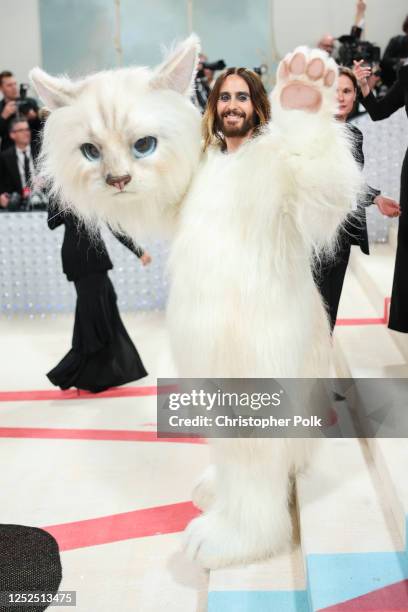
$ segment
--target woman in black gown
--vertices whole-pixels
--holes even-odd
[[[48,226],[52,230],[64,223],[65,231],[61,254],[63,270],[68,280],[74,282],[77,296],[72,348],[67,354],[47,375],[51,382],[62,389],[73,387],[97,393],[111,387],[121,385],[145,377],[147,374],[140,357],[123,324],[118,311],[116,294],[107,272],[113,267],[105,245],[99,233],[91,238],[84,225],[70,214],[60,213],[51,206],[48,215]],[[117,238],[141,259],[144,265],[150,262],[150,256],[123,235],[114,233]]]
[[[381,195],[379,191],[367,185],[366,195],[362,201],[358,202],[355,212],[351,214],[339,231],[338,244],[334,258],[323,258],[316,266],[314,270],[314,278],[326,305],[330,320],[331,330],[334,330],[344,280],[349,260],[352,245],[358,245],[364,254],[369,255],[369,246],[365,208],[375,203],[382,214],[392,217],[399,215],[399,205],[393,200]],[[347,119],[352,112],[357,95],[357,79],[349,68],[339,67],[339,73],[337,94],[338,108],[337,120],[345,123],[348,130],[353,147],[353,156],[362,169],[364,165],[363,140],[363,135],[359,129],[351,123],[347,123]]]
[[[399,223],[396,258],[392,291],[389,324],[389,328],[396,331],[408,333],[408,279],[407,275],[408,259],[408,148],[404,158],[401,174],[400,195],[401,214]],[[387,118],[400,108],[404,107],[408,116],[408,63],[400,67],[397,80],[384,97],[377,100],[370,91],[367,79],[371,72],[370,68],[362,66],[362,62],[355,62],[354,71],[359,81],[362,94],[361,102],[367,110],[371,118],[375,121]]]

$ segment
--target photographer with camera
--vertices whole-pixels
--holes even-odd
[[[361,36],[364,28],[364,23],[366,4],[364,0],[358,0],[356,10],[356,15],[354,24],[349,34],[340,36],[337,40],[341,43],[337,53],[336,61],[342,66],[353,68],[353,62],[358,59],[363,59],[373,68],[373,74],[379,74],[380,60],[381,51],[379,46],[365,40],[361,40]]]
[[[349,39],[352,41],[359,41],[364,28],[364,23],[366,7],[366,0],[357,0],[356,5],[356,10],[355,19],[349,35],[343,36],[337,39],[343,44],[343,39]],[[325,51],[342,65],[347,65],[342,61],[338,61],[337,55],[335,52],[335,44],[336,38],[330,34],[326,34],[317,42],[317,47]]]
[[[211,91],[214,80],[214,72],[218,70],[223,70],[226,66],[225,62],[222,59],[212,63],[208,63],[208,57],[202,53],[199,56],[199,62],[195,79],[195,103],[200,109],[202,113],[204,113],[209,95]]]
[[[10,137],[10,125],[16,118],[28,121],[32,139],[32,145],[35,158],[39,148],[38,135],[41,129],[41,122],[38,116],[38,103],[32,98],[27,97],[28,86],[21,84],[19,89],[16,80],[13,74],[9,71],[4,71],[0,73],[0,90],[3,94],[3,98],[0,102],[0,136],[1,140],[0,151],[3,151],[13,146],[13,141]]]
[[[24,201],[28,199],[30,195],[30,180],[34,173],[34,162],[30,144],[31,142],[31,131],[27,120],[23,119],[13,119],[9,128],[9,136],[13,146],[0,153],[0,206],[8,209],[10,202],[14,208],[20,208]]]

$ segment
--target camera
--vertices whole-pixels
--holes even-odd
[[[196,80],[205,79],[206,79],[204,70],[206,69],[209,70],[213,71],[222,70],[226,67],[226,63],[222,60],[217,60],[219,61],[211,62],[201,62],[202,68],[197,72],[196,76]]]
[[[208,69],[214,71],[222,70],[226,67],[226,63],[222,59],[217,61],[209,63],[210,62],[204,62],[202,63],[203,69]]]
[[[210,92],[210,87],[206,76],[204,70],[206,69],[214,71],[218,70],[222,70],[227,66],[223,60],[219,60],[214,62],[202,62],[201,64],[202,68],[197,72],[195,79],[195,95],[196,101],[202,113],[204,113]]]
[[[27,98],[27,93],[29,85],[21,83],[19,91],[19,98],[16,99],[17,111],[18,115],[26,116],[30,110],[36,110],[34,105],[30,98]]]
[[[267,73],[268,68],[266,64],[260,64],[262,65],[253,68],[253,70],[257,75],[261,77]]]
[[[338,38],[338,40],[341,44],[338,52],[338,56],[337,60],[339,64],[349,67],[353,67],[353,61],[364,60],[365,63],[371,66],[375,64],[379,64],[381,52],[379,47],[368,41],[363,41],[351,35],[345,35]]]

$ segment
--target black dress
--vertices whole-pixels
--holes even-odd
[[[100,234],[90,237],[83,224],[69,214],[58,214],[57,210],[50,208],[48,216],[48,224],[51,230],[65,223],[65,234],[61,252],[63,269],[69,281],[74,281],[77,294],[74,328],[71,351],[46,375],[51,382],[62,389],[75,387],[93,392],[99,392],[111,387],[121,385],[145,377],[147,374],[140,357],[123,324],[118,311],[115,291],[107,273],[113,266],[104,243]],[[143,250],[136,246],[125,236],[115,233],[116,237],[139,257],[143,254]]]
[[[400,190],[400,200],[401,214],[399,220],[398,238],[391,301],[389,328],[401,332],[408,333],[408,278],[407,274],[408,260],[408,148],[402,166]],[[373,120],[380,120],[388,117],[404,105],[408,116],[408,64],[400,69],[398,79],[383,98],[377,100],[371,93],[360,100]]]
[[[342,289],[350,255],[351,245],[358,245],[363,253],[369,255],[369,246],[365,208],[373,203],[374,199],[381,192],[368,186],[365,198],[359,203],[355,212],[350,214],[344,225],[340,228],[338,236],[338,244],[334,258],[324,258],[317,262],[314,268],[314,278],[324,300],[329,315],[332,332],[335,326]],[[363,136],[360,130],[348,122],[346,125],[351,134],[353,146],[352,152],[355,159],[362,169],[364,165],[363,142]]]

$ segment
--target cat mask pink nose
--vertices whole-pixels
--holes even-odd
[[[115,187],[121,191],[123,191],[124,187],[132,180],[130,175],[128,174],[120,176],[113,176],[109,173],[106,177],[106,183],[111,186]]]

